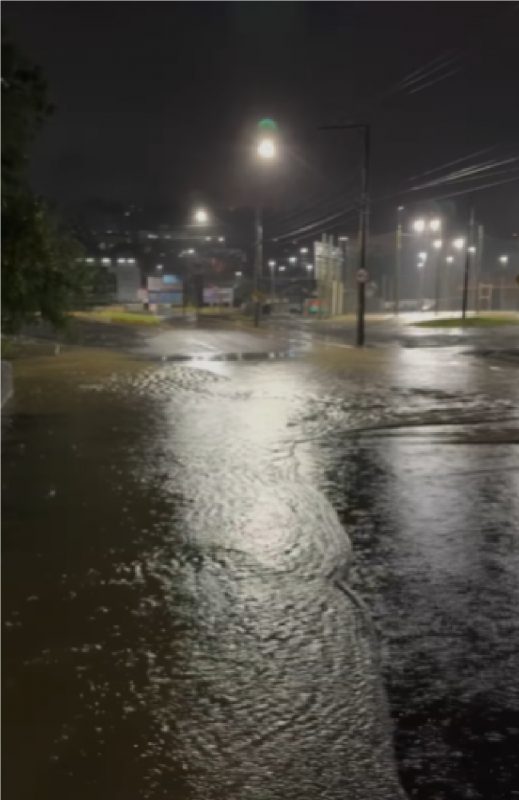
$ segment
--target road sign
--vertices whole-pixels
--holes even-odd
[[[358,283],[366,283],[369,279],[369,275],[367,271],[367,270],[362,269],[358,269],[356,274],[356,278]]]

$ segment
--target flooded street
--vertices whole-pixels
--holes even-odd
[[[35,354],[15,361],[16,390],[3,422],[4,655],[4,787],[10,800],[108,799],[238,800],[389,800],[400,797],[396,772],[409,797],[424,800],[509,800],[519,796],[519,379],[516,365],[476,357],[455,347],[350,350],[317,345],[302,357],[236,361],[151,362],[96,349],[65,348],[59,356]]]

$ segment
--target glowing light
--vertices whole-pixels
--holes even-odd
[[[134,264],[136,263],[136,259],[134,258],[128,258],[127,261],[128,264]]]
[[[95,259],[90,257],[89,257],[85,259],[85,260],[87,264],[91,264],[94,263]]]
[[[454,257],[452,256],[447,256],[446,258],[446,262],[450,264],[454,262]]]
[[[207,224],[209,221],[209,215],[206,209],[202,208],[197,208],[194,213],[194,219],[197,224]]]
[[[274,268],[276,265],[276,261],[274,260],[270,260],[268,261],[268,265],[270,268]]]
[[[118,258],[117,261],[118,264],[124,264],[126,263],[126,259],[124,258]]]
[[[433,241],[433,247],[438,250],[441,249],[443,243],[441,239],[437,239]]]
[[[104,257],[106,258],[102,258],[102,264],[106,265],[110,265],[111,264],[111,260],[112,259]]]
[[[508,264],[509,259],[508,255],[502,255],[500,256],[499,257],[499,262],[504,265]]]
[[[476,247],[474,246],[470,246],[467,248],[469,253],[473,254],[476,253]]]
[[[430,220],[429,225],[430,230],[434,232],[438,232],[441,228],[441,220],[438,218],[434,218]]]
[[[419,253],[418,252],[418,256],[424,263],[427,259],[427,252],[423,251]]]
[[[420,218],[413,221],[412,226],[413,231],[417,233],[421,233],[425,230],[426,224],[425,220],[422,218]]]
[[[156,268],[158,271],[162,271],[163,270],[163,266],[162,264],[158,264],[157,263]]]
[[[308,248],[304,247],[302,247],[299,252],[302,254],[307,254],[308,252]]]
[[[221,236],[219,237],[218,238],[218,242],[223,243],[225,242],[225,237]]]
[[[257,148],[257,152],[258,156],[262,159],[269,160],[273,159],[276,155],[276,146],[274,140],[271,138],[262,138],[259,142]]]
[[[236,271],[235,274],[236,277],[242,277],[242,272],[240,271]]]
[[[279,272],[284,272],[286,270],[286,266],[282,265],[280,265],[279,268]]]
[[[311,264],[307,264],[306,267],[307,271],[310,272],[313,270],[313,265]]]
[[[459,238],[454,239],[452,244],[454,248],[458,250],[462,250],[464,248],[465,244],[465,239],[462,237],[457,237]]]
[[[297,261],[297,257],[293,256],[292,256],[288,259],[290,264],[295,264]]]
[[[339,238],[339,242],[345,242],[349,241],[349,237],[347,236],[340,236]]]

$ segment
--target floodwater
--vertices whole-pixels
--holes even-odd
[[[4,658],[4,788],[10,800],[106,799],[237,800],[391,800],[400,796],[392,752],[406,793],[420,800],[507,800],[519,796],[519,429],[517,368],[455,350],[367,350],[362,353],[330,348],[293,361],[152,363],[94,350],[69,350],[58,356],[32,356],[16,362],[16,394],[3,423]]]

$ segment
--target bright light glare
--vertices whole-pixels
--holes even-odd
[[[127,261],[128,264],[135,264],[136,262],[135,258],[128,258]]]
[[[274,158],[276,154],[276,146],[274,140],[271,138],[264,138],[259,141],[257,148],[257,153],[260,158],[264,159],[269,160]]]
[[[236,277],[242,277],[242,272],[240,271],[236,271],[235,274]]]
[[[279,272],[284,272],[286,270],[286,266],[282,265],[280,266],[279,267]]]
[[[311,264],[307,264],[306,267],[307,271],[310,272],[313,270],[313,265]]]
[[[86,258],[85,260],[87,264],[91,264],[94,263],[94,258],[88,257],[90,258]],[[119,260],[119,263],[124,263],[124,260]]]
[[[306,254],[308,253],[308,249],[307,247],[304,247],[300,248],[300,253],[302,254]]]
[[[208,223],[209,219],[209,215],[205,208],[199,208],[195,210],[194,217],[196,224],[204,224]]]
[[[436,232],[440,230],[441,226],[441,220],[438,218],[433,218],[435,219],[431,219],[429,223],[429,227],[431,231]]]
[[[425,230],[426,224],[425,220],[423,218],[419,218],[419,219],[414,220],[412,224],[412,229],[417,233],[421,233]]]
[[[295,264],[297,261],[297,257],[293,256],[292,256],[288,259],[290,264]]]
[[[218,238],[218,242],[222,243],[225,242],[225,237],[221,236],[219,237]]]
[[[339,242],[345,242],[349,241],[349,237],[347,236],[340,236],[339,238]]]
[[[472,254],[476,253],[476,248],[475,246],[471,246],[469,247],[468,248],[468,252]]]
[[[157,263],[156,268],[158,271],[162,271],[163,270],[163,266],[162,264],[158,264]]]
[[[446,262],[450,264],[451,263],[453,263],[454,259],[454,257],[452,256],[447,256],[446,258]]]
[[[465,240],[462,236],[453,240],[453,247],[458,250],[462,250],[463,249],[465,244]]]
[[[443,243],[441,239],[437,239],[433,241],[433,247],[438,250],[441,249]]]
[[[421,260],[425,262],[427,259],[427,252],[423,251],[419,253],[418,256]]]
[[[126,259],[124,258],[118,258],[117,261],[118,264],[122,264],[126,263]]]
[[[190,248],[186,251],[188,255],[193,255],[195,254],[195,250],[192,248]]]
[[[499,262],[502,264],[507,264],[509,259],[508,255],[502,255],[500,256],[499,257]]]
[[[106,258],[102,258],[102,264],[108,265],[111,264],[111,260],[112,259],[104,257]]]
[[[268,265],[270,268],[274,268],[276,265],[276,261],[274,260],[270,260],[268,261]]]

